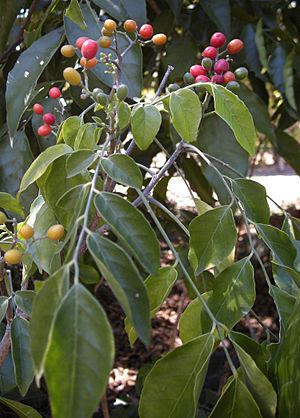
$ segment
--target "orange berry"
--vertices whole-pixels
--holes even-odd
[[[50,240],[55,240],[53,241],[59,240],[62,238],[63,238],[65,231],[63,225],[59,224],[57,224],[50,227],[47,232],[47,235]]]
[[[105,36],[111,37],[113,34],[113,32],[108,31],[104,26],[101,30],[102,35]]]
[[[111,19],[107,19],[106,21],[105,19],[104,25],[105,29],[110,32],[114,32],[116,30],[117,26],[116,22],[115,21]]]
[[[7,264],[16,265],[20,263],[22,257],[22,253],[19,250],[15,249],[10,249],[12,250],[8,250],[4,255],[4,260]]]
[[[73,86],[80,85],[81,83],[81,77],[79,72],[73,68],[72,67],[68,67],[64,69],[63,74],[64,79],[71,85]]]
[[[125,30],[126,31],[130,33],[135,32],[137,28],[137,24],[136,21],[129,19],[124,22],[123,26]]]
[[[63,47],[62,45],[60,52],[61,50],[61,53],[64,57],[69,58],[73,57],[75,54],[75,48],[71,45],[64,45]]]
[[[164,34],[157,34],[153,36],[152,39],[153,44],[158,45],[156,46],[161,46],[166,44],[167,42],[167,36]]]
[[[25,240],[32,238],[34,234],[34,230],[30,225],[24,224],[20,229],[19,234],[20,234],[22,238],[27,239]]]
[[[80,65],[84,68],[89,69],[94,68],[97,64],[98,62],[96,57],[93,58],[88,60],[86,58],[82,57],[80,60]]]
[[[243,49],[244,45],[243,41],[239,39],[232,39],[227,45],[227,49],[229,54],[236,54],[240,52]]]
[[[107,48],[110,47],[111,43],[112,43],[111,38],[107,36],[102,36],[104,37],[100,37],[98,41],[99,45],[103,48]]]

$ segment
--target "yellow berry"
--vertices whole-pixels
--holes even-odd
[[[72,67],[68,67],[64,69],[63,74],[64,79],[71,85],[74,86],[80,85],[81,83],[81,76],[79,72],[73,68]]]
[[[33,237],[34,233],[34,230],[30,225],[24,224],[21,228],[19,232],[19,233],[21,236],[23,238],[27,240]]]
[[[2,212],[0,212],[0,224],[4,224],[7,220],[7,219],[6,215]]]
[[[107,30],[104,26],[101,30],[102,35],[105,36],[111,37],[113,34],[114,33],[108,30]]]
[[[62,45],[60,52],[61,50],[61,53],[64,57],[69,58],[73,57],[75,54],[75,48],[71,45],[64,45],[63,47]]]
[[[105,19],[104,25],[105,29],[109,31],[110,32],[112,32],[116,30],[117,26],[116,22],[115,21],[111,19],[107,19],[106,21]]]
[[[8,250],[4,255],[4,261],[8,264],[15,265],[20,263],[22,257],[22,253],[19,250],[15,249],[10,249],[12,250]]]
[[[63,238],[65,231],[63,225],[59,224],[57,224],[52,226],[48,229],[47,234],[49,239],[54,241],[59,240],[62,238]]]
[[[104,37],[100,37],[98,41],[99,45],[103,48],[107,48],[110,47],[111,43],[112,43],[111,38],[107,36],[102,36]]]

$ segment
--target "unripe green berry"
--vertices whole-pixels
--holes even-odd
[[[176,90],[180,89],[180,86],[178,84],[174,83],[175,84],[171,84],[168,86],[168,90],[170,93],[173,92],[178,91]]]
[[[243,67],[239,67],[241,68],[237,68],[234,72],[236,79],[237,80],[241,80],[245,79],[248,75],[248,71],[247,68]]]
[[[213,60],[207,57],[206,57],[202,59],[201,65],[207,70],[211,70],[211,69],[213,65]]]
[[[94,100],[98,100],[96,98],[99,93],[103,93],[103,90],[99,88],[94,88],[92,92],[92,98],[93,96]]]
[[[191,72],[186,72],[183,77],[183,80],[186,85],[190,85],[194,83],[195,82],[195,78],[189,73]]]
[[[239,83],[235,81],[230,81],[232,82],[227,83],[226,88],[231,91],[235,93],[236,92],[239,90],[240,86],[240,84]]]
[[[6,215],[2,212],[0,212],[0,224],[4,224],[7,220],[7,219]]]
[[[96,97],[96,99],[97,103],[98,103],[105,107],[107,105],[108,101],[108,97],[105,93],[101,92],[103,93],[98,93]]]
[[[123,101],[128,95],[128,88],[126,84],[120,84],[117,90],[117,96],[120,101]]]

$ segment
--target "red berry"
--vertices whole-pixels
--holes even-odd
[[[202,66],[197,64],[190,67],[190,74],[195,78],[200,75],[206,75],[207,73],[206,69]]]
[[[33,105],[33,112],[38,115],[44,114],[43,113],[44,109],[42,105],[37,103]]]
[[[152,38],[153,34],[153,27],[149,24],[146,24],[142,25],[139,31],[139,35],[144,39],[148,39]]]
[[[224,59],[220,59],[215,63],[214,68],[215,73],[220,74],[225,72],[229,70],[229,62]]]
[[[227,45],[227,49],[229,54],[236,54],[240,52],[243,49],[244,45],[243,41],[242,41],[239,39],[232,39]]]
[[[216,32],[211,36],[210,43],[212,47],[218,48],[222,47],[225,43],[226,42],[226,38],[224,34],[220,32]]]
[[[49,125],[53,125],[55,122],[55,115],[51,113],[47,113],[43,115],[43,120],[45,123],[45,124]]]
[[[82,56],[86,58],[87,59],[91,59],[95,57],[97,53],[98,49],[98,44],[96,41],[89,39],[83,42],[81,49]]]
[[[219,84],[223,84],[224,82],[224,78],[223,76],[219,74],[215,74],[212,78],[211,81],[214,83]]]
[[[211,46],[205,48],[202,55],[205,57],[212,58],[210,59],[215,59],[217,55],[217,49]]]
[[[210,80],[208,76],[204,75],[198,75],[195,80],[197,82],[210,82]]]
[[[50,135],[52,131],[51,127],[49,125],[45,124],[39,127],[37,132],[39,136],[45,137]]]
[[[48,93],[50,98],[55,99],[60,98],[62,94],[61,93],[60,89],[56,87],[52,87],[49,91],[49,93]]]
[[[75,44],[78,49],[81,49],[82,46],[85,41],[89,39],[88,37],[79,37],[76,41],[76,43]]]
[[[233,72],[229,71],[228,71],[223,74],[224,82],[226,84],[232,81],[235,81],[236,79],[235,74]]]

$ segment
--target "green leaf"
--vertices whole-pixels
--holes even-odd
[[[254,304],[256,295],[253,268],[247,256],[231,265],[224,270],[215,278],[213,286],[213,293],[208,302],[208,305],[219,322],[225,324],[227,328],[231,329],[241,318],[242,316],[246,315]]]
[[[267,52],[265,46],[264,36],[263,29],[263,20],[261,17],[258,22],[256,26],[255,40],[261,64],[267,69],[268,69],[268,59]]]
[[[158,240],[154,232],[149,223],[141,212],[135,208],[132,204],[121,197],[112,193],[102,192],[95,197],[95,206],[99,213],[111,227],[116,236],[123,240],[141,264],[149,274],[157,275],[160,263],[160,250]]]
[[[262,73],[262,66],[260,61],[259,52],[256,43],[256,38],[255,40],[256,35],[255,28],[253,24],[245,24],[243,30],[241,34],[241,38],[244,43],[244,47],[241,53],[241,61],[246,63],[249,70],[255,73],[255,76],[259,79],[265,80],[265,76]]]
[[[238,142],[251,156],[255,155],[256,150],[255,143],[256,134],[252,116],[248,109],[238,96],[227,89],[223,86],[209,83],[205,83],[205,87],[211,91],[214,98],[215,110],[216,114],[222,118],[231,128]]]
[[[97,269],[91,265],[79,263],[80,275],[80,281],[85,284],[89,285],[90,284],[94,284],[99,283],[100,279],[100,275]]]
[[[279,347],[279,357],[277,361],[277,370],[276,370],[278,385],[278,417],[295,417],[299,414],[300,400],[300,392],[298,383],[299,379],[299,367],[298,367],[300,359],[300,336],[299,332],[300,320],[299,298],[298,300],[291,318],[290,322]]]
[[[239,359],[242,371],[243,371],[244,382],[248,388],[260,409],[261,413],[264,418],[274,418],[276,410],[277,398],[275,390],[270,382],[257,366],[255,362],[250,355],[245,352],[233,339],[231,339]]]
[[[183,343],[185,343],[204,334],[209,327],[205,309],[200,300],[197,298],[191,301],[183,313],[180,317],[179,324],[179,334],[181,339]],[[212,291],[207,292],[202,294],[202,295],[206,303],[212,295]]]
[[[295,101],[294,79],[294,63],[295,51],[293,50],[287,55],[283,69],[285,95],[290,106],[295,110],[297,110],[296,99]]]
[[[235,244],[237,236],[236,229],[232,212],[229,206],[222,206],[208,211],[202,215],[196,217],[189,225],[190,237],[190,254],[194,255],[196,259],[195,265],[193,266],[196,275],[199,274],[205,270],[218,264],[226,257],[230,254]]]
[[[280,332],[282,336],[289,324],[292,312],[293,312],[294,306],[296,302],[296,298],[278,287],[271,285],[270,289],[270,293],[273,298],[276,305],[277,309],[280,319]]]
[[[197,146],[204,152],[222,161],[245,176],[248,169],[248,154],[239,144],[236,140],[233,132],[229,126],[217,115],[214,113],[202,119],[198,134],[197,141]],[[222,205],[231,202],[231,197],[222,183],[219,177],[213,169],[202,160],[201,169],[208,182],[215,190]],[[237,174],[223,165],[212,159],[213,164],[217,167],[220,172],[231,178],[237,177]],[[222,136],[220,138],[220,132],[222,132]]]
[[[75,151],[67,157],[66,164],[67,178],[70,178],[79,174],[83,171],[89,168],[89,166],[93,164],[97,157],[97,155],[95,152],[88,150],[77,150],[79,151]]]
[[[63,267],[59,270],[46,281],[34,300],[30,324],[30,340],[35,373],[37,381],[43,375],[45,359],[50,341],[56,313],[61,302],[67,292],[69,284],[69,270]]]
[[[273,275],[275,282],[279,288],[292,295],[297,296],[299,292],[300,282],[300,273],[290,267],[284,266],[273,261],[272,264],[272,269]]]
[[[88,149],[93,150],[95,146],[98,142],[99,141],[102,129],[98,127],[96,123],[87,123],[83,125],[82,125],[80,129],[78,131],[76,138],[75,137],[74,148],[75,150],[84,149]]]
[[[231,24],[231,9],[229,0],[202,0],[200,4],[203,9],[208,16],[215,24],[221,31],[225,32],[226,36],[230,34]]]
[[[9,302],[9,298],[4,296],[0,296],[0,321],[1,323],[6,314],[7,309]]]
[[[15,213],[23,217],[25,216],[21,205],[16,199],[9,194],[4,192],[0,192],[0,207],[6,210],[6,211],[10,211]]]
[[[112,17],[120,21],[122,21],[129,17],[125,8],[124,9],[123,1],[121,0],[92,0],[94,4],[95,4],[101,8]]]
[[[146,290],[141,276],[130,258],[121,247],[109,240],[100,236],[99,234],[94,233],[89,235],[88,240],[88,247],[99,269],[108,282],[126,314],[130,319],[143,342],[147,345],[149,344],[151,331],[150,318],[149,302]]]
[[[213,349],[214,339],[212,335],[206,334],[191,341],[177,348],[158,361],[156,363],[147,376],[142,390],[139,409],[140,418],[194,418],[195,416],[200,394],[205,377],[210,356]]]
[[[11,354],[11,350],[10,350],[5,359],[1,367],[0,368],[0,394],[3,395],[10,392],[14,389],[18,389],[15,380],[15,376],[13,364]],[[0,325],[0,337],[1,341],[2,339],[5,334],[6,330],[6,326],[2,323]]]
[[[13,141],[15,134],[22,116],[30,102],[34,89],[40,76],[61,43],[62,35],[62,28],[56,29],[42,37],[34,43],[20,55],[13,69],[9,72],[7,80],[6,95],[7,123],[11,141]]]
[[[34,376],[33,364],[32,360],[30,343],[29,326],[29,322],[24,319],[20,317],[16,317],[12,322],[11,327],[11,333],[12,355],[14,366],[16,381],[18,387],[22,396],[25,396],[33,380]]]
[[[23,418],[42,418],[42,416],[35,410],[31,407],[22,403],[9,399],[1,397],[0,398],[0,403],[1,403],[9,408],[16,413],[18,417]]]
[[[19,195],[29,187],[33,183],[36,181],[44,174],[51,163],[63,155],[72,153],[72,148],[67,145],[63,144],[59,144],[48,148],[37,157],[23,176],[18,194]]]
[[[31,316],[32,308],[34,300],[36,294],[34,291],[28,290],[19,290],[21,291],[16,291],[14,297],[14,301],[19,309],[29,316]]]
[[[282,43],[278,43],[269,61],[269,69],[272,80],[275,86],[279,91],[284,92],[284,75],[283,71],[285,63],[287,58],[285,50],[282,45]]]
[[[150,306],[150,318],[153,318],[163,302],[166,298],[171,290],[177,278],[178,272],[171,266],[163,267],[159,269],[158,275],[155,276],[153,275],[148,276],[144,282],[147,292],[149,300]],[[125,328],[131,345],[133,345],[137,338],[137,335],[132,325],[132,321],[127,318],[125,320]]]
[[[275,261],[285,266],[293,268],[295,259],[297,254],[297,251],[288,235],[284,232],[277,228],[270,225],[260,224],[255,225],[259,234],[265,242],[272,252],[274,257]]]
[[[61,133],[62,131],[62,137],[65,143],[73,148],[76,136],[82,124],[82,119],[78,116],[70,116],[70,117],[66,119],[63,123]]]
[[[142,85],[142,54],[140,44],[134,44],[122,59],[121,71],[121,82],[127,85],[129,89],[128,97],[132,98],[140,96]],[[65,31],[70,44],[75,45],[76,40],[78,37],[85,36],[97,40],[101,36],[101,30],[103,26],[103,22],[100,22],[96,13],[91,10],[87,5],[83,5],[81,8],[87,26],[87,30],[82,30],[66,16],[64,20]],[[107,69],[104,63],[98,63],[98,65],[89,71],[101,82],[110,87],[112,87],[113,79],[110,74],[105,73],[106,69]],[[125,34],[121,32],[117,33],[118,46],[120,51],[124,51],[129,45],[129,41]],[[102,52],[107,53],[106,49],[99,48],[98,54]],[[112,51],[112,60],[116,58],[115,54]],[[80,58],[82,56],[79,49],[77,53]]]
[[[210,415],[209,414],[209,418],[263,418],[257,405],[251,394],[241,379],[238,376],[236,379],[232,379],[225,389]]]
[[[75,23],[82,29],[86,29],[86,24],[84,20],[80,6],[77,0],[71,0],[71,1],[65,13],[65,15],[69,18]]]
[[[159,111],[155,106],[151,105],[142,106],[138,105],[132,112],[131,121],[131,127],[133,136],[135,140],[137,146],[142,150],[146,150],[151,144],[154,140],[160,128],[161,122],[161,115]]]
[[[11,148],[9,139],[6,130],[2,136],[0,132],[0,170],[1,174],[0,179],[0,190],[3,192],[7,192],[12,195],[15,196],[19,189],[21,179],[33,160],[33,156],[31,152],[27,137],[23,131],[18,131],[15,136],[14,146]],[[22,195],[20,199],[21,204],[26,208],[26,211],[28,211],[33,200],[36,197],[37,191],[35,184],[27,190],[27,192]]]
[[[214,279],[213,284],[212,291],[205,293],[204,296],[208,306],[218,321],[223,324],[230,330],[244,315],[248,313],[255,301],[255,285],[252,265],[247,257],[242,259],[226,268]],[[185,341],[189,340],[209,331],[212,327],[211,320],[199,299],[195,299],[187,308],[181,317],[179,326],[181,338]]]
[[[267,369],[267,355],[266,351],[265,346],[259,343],[255,340],[242,333],[238,332],[230,331],[230,338],[236,342],[245,352],[249,354],[256,363],[260,370],[266,375]]]
[[[45,271],[50,274],[56,271],[61,266],[61,260],[59,252],[59,243],[46,239],[38,239],[29,246],[28,251],[40,272]],[[33,226],[35,233],[35,238],[41,238],[46,236],[49,227],[57,223],[57,221],[53,211],[40,194],[33,203],[31,209],[30,214],[27,220],[28,224]]]
[[[143,181],[143,177],[141,172],[135,161],[131,157],[124,154],[119,154],[117,153],[110,156],[109,158],[101,160],[101,165],[103,169],[111,178],[117,182],[130,187],[138,189],[142,188]]]
[[[129,105],[125,102],[124,101],[120,103],[120,104],[117,111],[118,125],[119,129],[122,130],[126,128],[129,125],[131,116],[131,111]]]
[[[268,223],[270,215],[270,211],[267,200],[265,187],[258,183],[252,180],[240,178],[232,181],[232,189],[235,194],[242,204],[244,208],[246,216],[251,220],[255,222]]]
[[[198,130],[199,126],[202,116],[202,106],[198,96],[193,91],[189,90],[179,90],[170,94],[170,110],[173,124],[176,130],[181,137],[187,142],[195,142],[197,138]]]
[[[57,201],[56,204],[56,213],[61,221],[64,226],[65,224],[67,231],[68,229],[68,234],[65,238],[65,242],[69,241],[68,240],[68,235],[70,236],[74,230],[73,228],[76,223],[78,217],[83,214],[87,199],[88,195],[88,189],[85,185],[81,184],[68,189]]]
[[[114,355],[114,343],[112,330],[103,309],[94,297],[80,284],[74,284],[63,300],[57,313],[51,336],[51,340],[45,363],[45,376],[50,397],[51,408],[53,417],[76,418],[90,417],[97,408],[102,396],[105,392],[110,371],[113,365]],[[67,375],[70,380],[69,384],[61,385]]]
[[[274,127],[270,119],[270,116],[268,108],[264,102],[260,97],[247,87],[241,83],[238,95],[245,104],[251,113],[253,118],[256,129],[260,132],[265,134],[269,138],[273,144],[276,144],[276,137]]]

